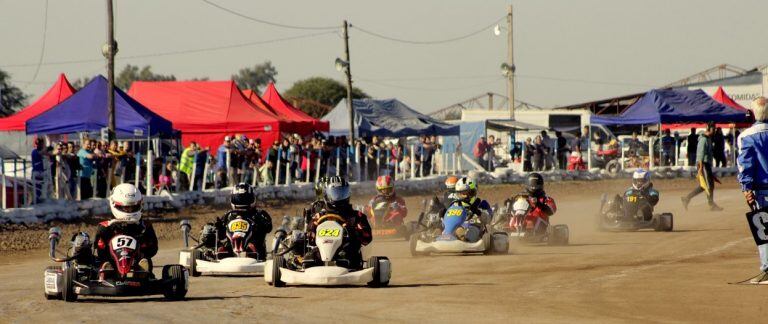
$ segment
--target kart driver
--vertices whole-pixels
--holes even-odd
[[[217,218],[215,222],[204,227],[203,233],[201,239],[205,247],[212,249],[215,247],[210,243],[215,243],[215,238],[212,240],[207,238],[215,234],[210,230],[206,232],[206,227],[214,230],[218,233],[220,252],[229,243],[226,234],[228,224],[233,220],[240,218],[247,221],[253,226],[252,237],[250,241],[253,245],[257,254],[256,258],[259,262],[265,261],[267,256],[265,238],[268,233],[272,231],[272,220],[270,216],[266,211],[254,207],[255,197],[251,186],[245,183],[240,183],[234,187],[230,200],[232,210],[229,211],[221,217]]]
[[[493,213],[490,205],[487,201],[477,197],[477,190],[478,186],[472,180],[467,177],[463,177],[458,180],[455,186],[455,191],[456,199],[450,205],[460,204],[471,212],[471,217],[479,217],[483,216],[485,211],[487,213],[485,218],[479,218],[484,224],[490,222],[490,218]]]
[[[644,220],[648,221],[653,218],[653,209],[659,200],[659,192],[653,188],[653,185],[651,181],[651,173],[643,169],[638,169],[633,173],[632,180],[632,187],[627,189],[624,194],[624,201],[629,201],[633,196],[645,203],[641,204],[640,207],[643,214]]]
[[[314,246],[316,222],[320,217],[330,214],[334,214],[341,217],[346,221],[343,225],[349,232],[349,240],[344,247],[344,253],[349,263],[349,267],[353,269],[358,269],[362,267],[362,246],[368,245],[372,240],[372,229],[365,214],[354,209],[350,202],[351,190],[349,184],[345,178],[338,176],[328,178],[324,191],[324,199],[326,208],[313,216],[311,221],[308,224],[308,242]],[[312,249],[304,256],[303,264],[315,264],[315,258],[319,258],[319,254],[317,249]]]
[[[391,176],[385,175],[387,176],[378,176],[376,183],[376,189],[378,194],[370,200],[366,208],[369,216],[370,214],[372,218],[374,214],[374,209],[378,204],[384,203],[389,205],[388,210],[399,211],[402,218],[406,217],[408,211],[404,199],[396,195],[394,181]]]
[[[547,195],[544,189],[544,180],[542,175],[538,173],[531,173],[528,177],[526,187],[526,192],[529,198],[529,202],[533,209],[531,213],[535,215],[540,215],[548,217],[552,216],[557,211],[555,200]]]
[[[109,244],[116,235],[126,235],[137,239],[139,243],[139,267],[151,273],[152,269],[151,258],[155,256],[158,250],[158,240],[151,223],[142,220],[142,194],[133,184],[123,183],[114,188],[109,199],[110,207],[114,219],[100,222],[93,242],[93,247],[96,252],[97,260],[101,265],[101,269],[115,269],[110,257]]]

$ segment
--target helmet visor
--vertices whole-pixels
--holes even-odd
[[[142,210],[142,205],[139,201],[139,203],[130,205],[119,205],[117,204],[113,207],[117,210],[124,213],[134,213],[138,212]]]
[[[392,187],[385,187],[381,188],[378,188],[379,193],[385,196],[391,196],[394,192],[394,188]]]
[[[638,189],[641,188],[643,188],[647,183],[648,182],[647,179],[643,178],[637,178],[633,179],[633,186]]]
[[[350,186],[333,186],[325,189],[325,194],[327,198],[330,202],[335,202],[350,198]]]

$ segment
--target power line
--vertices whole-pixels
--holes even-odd
[[[205,3],[218,9],[245,19],[259,23],[277,27],[292,29],[309,30],[319,30],[338,29],[340,26],[302,26],[290,25],[279,23],[273,22],[250,16],[241,13],[227,8],[207,0],[201,0]]]
[[[118,57],[115,59],[120,60],[175,55],[195,53],[245,47],[256,45],[260,45],[300,39],[309,38],[330,34],[336,34],[336,31],[326,31],[322,32],[303,35],[281,38],[228,45],[213,47],[172,51],[153,53],[141,54]],[[98,59],[85,59],[58,61],[42,63],[41,65],[62,65],[86,63],[99,62],[104,60],[100,58]],[[36,63],[26,63],[22,64],[14,64],[1,66],[4,68],[13,67],[25,67],[36,66]]]
[[[506,18],[506,15],[489,24],[479,29],[463,35],[456,37],[446,39],[436,40],[428,40],[424,41],[416,40],[411,40],[403,39],[385,35],[365,29],[356,25],[351,25],[350,27],[354,28],[365,34],[387,40],[395,42],[410,44],[421,45],[427,45],[440,44],[452,42],[462,40],[471,37],[487,30],[495,26],[501,21]]]
[[[465,85],[460,87],[446,88],[432,88],[410,87],[390,84],[370,79],[361,78],[357,78],[358,81],[365,82],[385,87],[407,90],[424,91],[433,91],[438,92],[453,91],[482,86],[497,82],[505,78],[501,76],[498,76],[493,80],[475,84]]]
[[[42,62],[44,57],[46,46],[47,33],[48,11],[48,7],[49,1],[45,0],[44,11],[43,33],[42,36],[42,44],[40,53],[38,61],[36,65],[35,71],[32,78],[32,81],[35,81],[39,73]]]

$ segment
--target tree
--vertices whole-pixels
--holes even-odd
[[[255,65],[253,68],[247,67],[239,70],[237,74],[231,76],[231,79],[236,82],[239,88],[244,90],[249,89],[260,93],[260,88],[270,83],[276,81],[275,77],[278,73],[276,69],[272,64],[271,61],[265,61],[264,63]]]
[[[117,76],[115,81],[115,85],[125,91],[129,89],[131,85],[134,81],[175,81],[176,77],[173,75],[168,75],[156,74],[151,71],[151,66],[147,65],[140,69],[139,67],[128,64]]]
[[[334,79],[323,77],[313,77],[295,82],[284,94],[286,98],[295,102],[298,108],[313,117],[319,118],[325,115],[347,95],[346,90],[346,86],[342,83]],[[353,99],[369,98],[369,96],[359,88],[353,87],[352,92]]]
[[[73,82],[71,83],[72,87],[78,90],[82,89],[84,86],[90,82],[92,78],[90,77],[84,76],[86,77],[81,77],[77,79]]]
[[[13,114],[21,108],[25,106],[28,96],[19,88],[11,84],[10,78],[10,74],[0,69],[0,116],[7,116]]]

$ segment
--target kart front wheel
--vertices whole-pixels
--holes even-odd
[[[77,270],[72,267],[68,267],[63,270],[62,279],[62,299],[66,302],[76,302],[78,297],[74,290],[75,286],[75,280],[77,277]]]
[[[418,257],[427,255],[427,253],[415,251],[418,243],[418,239],[419,235],[415,233],[410,236],[409,242],[409,246],[411,254],[414,257]]]
[[[281,280],[281,273],[280,268],[286,266],[286,262],[284,256],[276,254],[273,259],[272,272],[272,285],[275,287],[285,287],[286,283]]]
[[[369,259],[368,263],[368,267],[373,268],[373,280],[368,283],[368,286],[376,288],[388,286],[390,280],[391,274],[390,262],[388,258],[384,257],[374,256]]]
[[[185,298],[187,291],[187,278],[184,267],[180,265],[167,265],[163,267],[162,276],[164,282],[168,285],[163,293],[165,298],[169,300],[182,300]]]

